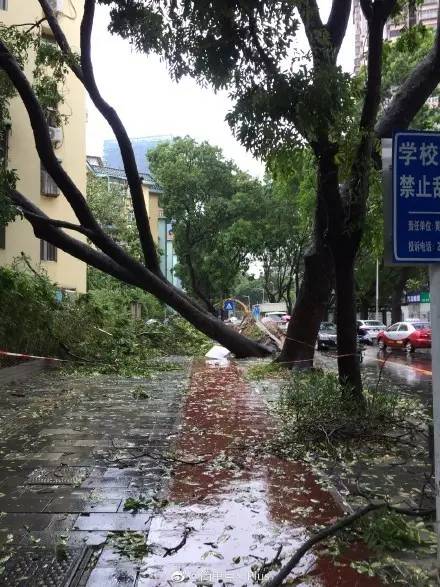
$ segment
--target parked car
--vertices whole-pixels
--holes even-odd
[[[337,337],[336,324],[329,322],[321,323],[317,338],[317,349],[320,350],[337,349]]]
[[[386,329],[386,325],[377,320],[357,320],[358,335],[360,339],[363,342],[367,344],[374,344],[377,342],[378,336],[380,332]]]
[[[379,333],[378,340],[379,348],[384,351],[387,347],[394,348],[400,348],[404,349],[408,352],[413,352],[418,348],[431,348],[431,325],[427,322],[398,322]]]

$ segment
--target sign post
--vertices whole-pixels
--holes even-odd
[[[223,308],[225,312],[229,312],[232,311],[232,313],[235,309],[235,304],[234,300],[231,300],[229,299],[224,301],[224,304]]]
[[[436,510],[437,516],[438,554],[438,560],[440,560],[440,456],[440,264],[430,264],[431,314],[432,340],[431,344],[432,372],[433,410],[434,451],[435,479]]]
[[[431,345],[433,404],[434,454],[438,547],[438,557],[440,557],[440,134],[427,132],[415,131],[411,132],[398,132],[393,136],[392,153],[392,247],[391,263],[397,265],[430,265],[430,291],[432,340]]]

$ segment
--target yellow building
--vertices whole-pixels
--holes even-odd
[[[126,195],[125,204],[126,202],[127,216],[128,220],[135,223],[131,200],[129,196],[128,185],[127,179],[124,171],[120,169],[110,167],[106,165],[101,157],[97,156],[87,156],[87,171],[97,177],[105,179],[110,185],[114,185],[121,188]],[[159,226],[159,197],[161,189],[149,173],[140,173],[145,203],[149,219],[150,229],[155,243],[159,244],[158,224]]]
[[[76,218],[69,205],[54,183],[41,166],[34,144],[32,131],[24,105],[19,98],[13,98],[10,105],[11,126],[8,138],[7,161],[9,169],[16,169],[19,179],[17,189],[40,207],[46,214],[54,218],[74,222]],[[0,265],[9,264],[23,252],[29,257],[34,267],[41,266],[61,289],[86,292],[86,265],[62,251],[34,237],[31,225],[26,221],[18,218],[4,229],[0,235]],[[81,191],[86,194],[86,145],[85,141],[86,115],[85,90],[72,72],[68,72],[63,91],[64,101],[59,110],[68,117],[67,122],[60,128],[54,127],[51,131],[56,154],[66,171]],[[83,8],[83,0],[53,0],[60,24],[73,50],[79,51],[80,39],[80,26]],[[37,0],[0,0],[0,21],[7,26],[14,24],[34,22],[42,18],[41,6]],[[30,77],[33,64],[28,64],[24,70]],[[41,32],[50,39],[50,31],[43,26]],[[82,238],[76,232],[74,238]]]

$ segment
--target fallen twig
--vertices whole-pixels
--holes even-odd
[[[255,572],[256,577],[260,580],[272,570],[281,566],[281,557],[280,557],[283,546],[284,545],[280,545],[278,549],[274,558],[268,563],[264,562],[258,571]]]
[[[164,558],[168,556],[170,556],[178,552],[186,544],[189,534],[193,531],[193,527],[185,527],[185,528],[181,541],[174,547],[169,548],[167,547],[161,547],[164,548],[165,552],[163,556]]]
[[[128,449],[126,450],[130,453],[130,457],[124,458],[106,459],[110,463],[121,463],[121,462],[133,459],[139,459],[143,457],[147,457],[153,460],[157,460],[167,462],[172,462],[185,465],[196,465],[203,464],[209,462],[210,458],[208,458],[191,461],[177,458],[178,457],[167,456],[163,454],[155,454],[149,451],[143,451],[139,453],[135,454]],[[111,439],[111,443],[114,450],[120,450],[124,447],[117,447],[114,443],[113,439]]]
[[[306,553],[314,546],[328,537],[336,535],[337,533],[371,512],[383,509],[409,516],[421,517],[434,514],[436,509],[425,510],[400,508],[392,505],[384,501],[375,503],[371,502],[363,508],[359,509],[354,513],[339,520],[334,524],[325,528],[307,540],[296,552],[275,577],[265,584],[265,587],[276,587],[280,586]]]
[[[379,503],[370,503],[365,507],[358,510],[352,514],[325,528],[307,540],[296,552],[272,580],[266,583],[266,587],[276,587],[280,586],[290,573],[300,561],[305,554],[315,545],[328,537],[336,534],[343,529],[351,525],[358,520],[371,512],[387,507],[385,502]]]

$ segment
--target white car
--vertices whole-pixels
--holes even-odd
[[[386,326],[378,320],[357,320],[357,324],[358,334],[364,342],[371,344],[376,344],[378,336],[380,332],[386,329]]]

